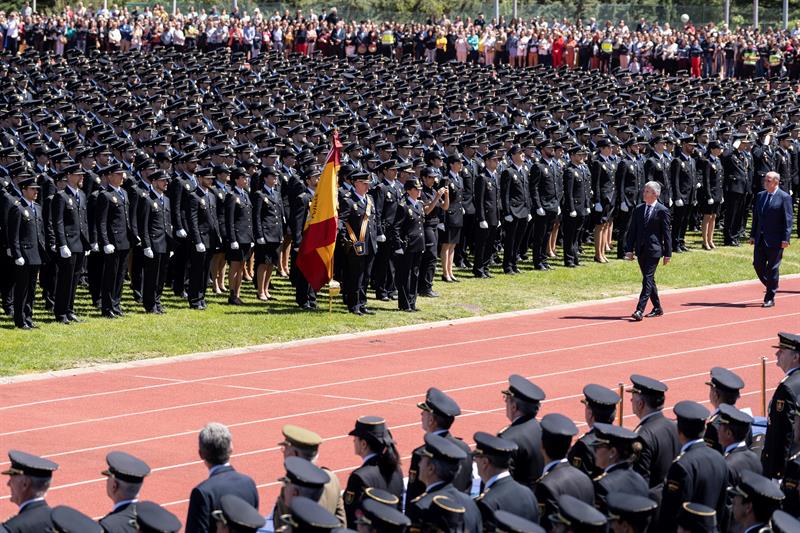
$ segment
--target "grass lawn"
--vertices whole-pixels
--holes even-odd
[[[88,305],[88,294],[81,288],[77,297],[78,314],[86,320],[84,324],[61,325],[53,322],[52,315],[45,312],[39,299],[33,318],[42,328],[32,331],[15,330],[10,316],[0,319],[0,376],[83,366],[103,362],[115,362],[219,349],[472,316],[638,293],[641,279],[636,263],[615,260],[603,265],[592,262],[590,257],[581,268],[559,268],[551,272],[534,272],[528,260],[521,275],[505,276],[494,270],[494,279],[476,280],[466,271],[460,272],[461,284],[434,283],[440,298],[419,298],[420,313],[399,313],[396,302],[368,302],[377,315],[360,317],[347,313],[338,296],[334,301],[332,314],[327,312],[327,293],[320,295],[319,302],[323,311],[302,314],[294,305],[293,290],[286,279],[277,279],[272,295],[278,298],[267,303],[256,300],[252,285],[248,283],[243,296],[246,305],[239,307],[227,306],[225,296],[210,296],[208,310],[201,312],[189,310],[186,302],[170,295],[166,299],[167,315],[147,315],[133,301],[126,285],[124,307],[127,313],[124,318],[111,321],[100,317],[99,312]],[[739,248],[719,246],[713,253],[701,250],[696,236],[692,234],[689,244],[694,250],[689,253],[675,254],[669,267],[660,267],[657,274],[659,289],[678,288],[753,279],[752,247],[745,245]],[[800,273],[800,257],[796,244],[786,251],[781,269],[782,274]],[[551,263],[556,266],[561,264],[558,258]]]

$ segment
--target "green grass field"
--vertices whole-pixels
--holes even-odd
[[[494,279],[476,280],[466,271],[460,273],[461,284],[434,283],[440,298],[419,298],[420,313],[406,313],[398,311],[396,302],[369,301],[378,314],[360,317],[348,313],[338,297],[334,299],[333,312],[329,314],[327,292],[319,296],[321,311],[306,313],[298,311],[293,298],[293,290],[286,279],[277,279],[272,294],[278,298],[267,303],[256,300],[252,284],[248,284],[242,298],[247,305],[236,307],[226,305],[226,296],[210,296],[208,310],[201,312],[189,310],[186,302],[170,295],[166,299],[167,315],[147,315],[133,302],[126,285],[124,308],[126,317],[112,321],[100,317],[98,311],[88,305],[88,294],[81,288],[77,297],[78,313],[87,322],[69,325],[56,324],[38,303],[33,319],[42,327],[32,331],[15,330],[10,317],[0,318],[0,376],[69,368],[104,362],[116,362],[220,349],[465,317],[625,295],[638,292],[641,279],[636,263],[614,260],[604,265],[593,263],[589,257],[582,267],[574,269],[560,268],[550,272],[533,272],[529,261],[525,264],[521,275],[508,276],[496,273]],[[719,247],[713,252],[701,251],[694,236],[687,240],[694,251],[675,255],[670,266],[658,268],[657,278],[660,289],[692,287],[755,278],[751,264],[752,248],[744,244],[741,248]],[[785,253],[781,274],[800,273],[800,254],[794,245]],[[561,264],[557,258],[552,265]]]

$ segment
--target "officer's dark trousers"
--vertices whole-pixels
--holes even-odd
[[[533,242],[533,263],[535,267],[547,261],[548,257],[547,252],[547,243],[555,221],[557,214],[550,212],[545,212],[544,216],[534,215]]]
[[[395,281],[396,269],[396,264],[391,245],[387,242],[378,244],[378,251],[373,268],[373,283],[376,295],[379,299],[387,297],[392,293],[396,291]]]
[[[629,212],[624,212],[620,210],[616,210],[616,215],[614,221],[615,228],[618,230],[617,253],[616,255],[618,259],[623,259],[625,256],[625,252],[624,248],[626,241],[628,228],[629,228],[631,208],[629,207]],[[564,220],[562,215],[562,225]]]
[[[425,226],[425,249],[423,253],[420,268],[419,293],[424,294],[432,292],[433,288],[433,283],[438,256],[437,257],[438,241],[438,232],[436,227]]]
[[[82,268],[84,260],[84,254],[82,253],[72,253],[71,257],[65,259],[59,256],[58,261],[58,274],[55,293],[54,312],[56,319],[61,319],[74,314],[74,305],[75,293]]]
[[[415,309],[416,305],[420,267],[423,251],[416,252],[407,250],[402,255],[397,256],[397,272],[396,281],[398,292],[398,304],[400,310]]]
[[[779,268],[782,260],[783,252],[783,248],[777,247],[768,247],[763,244],[763,240],[760,240],[754,248],[754,257],[753,262],[754,268],[759,279],[766,289],[764,301],[773,300],[779,284]]]
[[[87,268],[87,277],[92,304],[96,306],[101,301],[102,284],[104,260],[104,254],[101,252],[93,252],[86,258]]]
[[[130,284],[134,299],[138,301],[142,300],[142,295],[144,260],[143,249],[140,247],[136,247],[131,252]]]
[[[740,193],[728,191],[724,193],[725,202],[724,206],[725,210],[724,227],[724,244],[730,244],[737,239],[742,223],[745,195]]]
[[[187,287],[188,259],[190,255],[189,250],[189,244],[188,239],[178,239],[178,242],[169,261],[169,278],[171,282],[171,286],[174,294],[179,295],[183,294]]]
[[[20,327],[32,324],[33,307],[36,288],[36,282],[40,267],[27,265],[21,266],[15,266],[14,275],[14,294],[13,311],[15,326]]]
[[[514,217],[512,221],[510,222],[504,220],[503,225],[505,233],[503,246],[504,250],[503,259],[503,268],[505,272],[513,267],[517,267],[517,258],[519,254],[527,223],[527,220]]]
[[[673,250],[679,245],[685,245],[685,235],[688,225],[691,206],[689,205],[679,206],[673,206],[672,235]]]
[[[58,262],[54,259],[58,256],[58,252],[54,252],[52,260],[46,260],[40,268],[39,283],[42,289],[42,297],[44,301],[46,309],[52,310],[54,307],[56,282],[58,275]]]
[[[349,310],[355,310],[366,306],[367,300],[367,291],[372,267],[374,259],[374,254],[369,254],[361,256],[356,255],[351,249],[341,254],[344,261],[343,277],[344,301]]]
[[[653,308],[661,308],[660,301],[655,280],[655,273],[661,258],[654,258],[638,257],[638,262],[642,276],[642,288],[636,310],[643,312],[649,299],[652,302]]]
[[[5,250],[0,249],[0,271],[7,274],[0,276],[0,299],[2,304],[2,308],[5,313],[9,314],[13,314],[13,297],[14,281],[15,277],[12,273],[16,266],[11,258],[6,255]]]
[[[166,277],[169,260],[169,253],[155,253],[152,259],[143,256],[143,262],[142,299],[145,311],[153,311],[161,309],[161,298]]]
[[[297,266],[297,252],[292,250],[290,258],[291,262],[290,269],[290,280],[295,288],[295,296],[298,306],[302,308],[312,307],[316,307],[316,294],[314,290],[308,282],[303,274]]]
[[[456,247],[454,254],[454,264],[458,265],[464,262],[468,261],[468,257],[469,251],[474,251],[475,241],[475,228],[477,225],[474,214],[463,214],[463,226],[461,232],[460,242]],[[427,241],[427,234],[426,236],[426,243]]]
[[[580,256],[579,252],[580,240],[580,232],[584,223],[585,217],[571,217],[567,214],[566,216],[562,216],[561,228],[563,232],[563,252],[565,265],[576,265],[580,264]]]
[[[121,313],[121,298],[127,259],[130,250],[116,250],[110,254],[104,254],[103,261],[102,293],[101,296],[101,310],[104,315],[111,313]]]
[[[740,238],[743,238],[747,233],[747,225],[750,214],[753,206],[754,196],[752,193],[747,193],[744,197],[742,208],[741,225],[738,230]],[[763,178],[760,179],[763,181]]]
[[[208,284],[211,258],[214,252],[213,251],[199,252],[192,250],[190,256],[190,265],[189,286],[187,294],[190,307],[197,308],[205,303],[205,292]]]
[[[473,266],[473,272],[478,273],[488,273],[493,253],[493,246],[497,229],[496,226],[491,226],[485,229],[479,227],[476,229],[475,260]]]

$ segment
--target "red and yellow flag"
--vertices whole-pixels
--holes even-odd
[[[305,224],[300,248],[296,259],[298,267],[311,286],[317,291],[332,279],[333,269],[333,260],[338,224],[338,181],[337,177],[340,164],[340,154],[342,147],[337,131],[333,134],[333,144],[328,156],[309,208],[309,212]]]

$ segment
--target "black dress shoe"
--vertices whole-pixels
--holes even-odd
[[[74,314],[68,314],[67,317],[68,318],[70,322],[78,323],[82,323],[85,321],[81,319]]]
[[[32,329],[39,329],[39,325],[35,323],[31,322],[30,321],[27,325]]]
[[[474,277],[482,279],[488,277],[484,272],[480,271],[473,271],[473,273]]]
[[[564,266],[568,268],[576,268],[576,265],[572,263],[565,263]]]
[[[491,273],[487,272],[485,272],[484,275],[485,278],[492,278],[494,277]]]
[[[362,307],[359,309],[362,314],[367,315],[374,315],[377,313],[376,312],[366,307]]]
[[[503,271],[504,274],[509,275],[515,275],[516,273],[510,268],[504,268]]]
[[[26,324],[24,324],[20,326],[17,326],[18,329],[27,330],[33,329],[30,325]]]
[[[513,266],[512,267],[512,271],[516,274],[520,274],[521,272],[519,268],[515,265]]]
[[[545,271],[549,270],[545,265],[541,264],[538,264],[534,266],[534,270],[541,271]]]
[[[55,320],[56,323],[65,324],[67,325],[71,323],[69,319],[65,316],[61,317],[57,317]]]
[[[401,311],[406,312],[414,312],[414,309],[410,308],[403,308],[405,309],[401,309]]]
[[[236,305],[239,306],[244,304],[242,300],[238,297],[229,297],[228,300],[228,304],[232,305]]]
[[[661,317],[664,313],[662,309],[660,308],[654,308],[649,313],[644,316],[648,318],[657,317]]]
[[[100,314],[103,318],[114,319],[118,318],[118,317],[115,313],[111,312],[104,312]]]
[[[441,280],[442,282],[449,283],[453,283],[453,280],[447,277],[443,276],[442,275]]]
[[[398,298],[398,297],[397,293],[390,293],[389,296],[391,300],[395,300],[395,302]]]
[[[775,306],[775,304],[774,300],[766,300],[762,305],[763,308],[770,308]]]
[[[360,309],[356,308],[352,308],[354,309],[349,309],[349,311],[352,315],[353,314],[360,316],[363,316],[363,314]]]
[[[439,294],[434,291],[426,291],[428,292],[420,293],[419,295],[420,297],[424,297],[433,298],[439,297]]]
[[[642,312],[637,310],[631,316],[631,318],[635,321],[642,321],[643,319],[643,314]]]
[[[388,295],[384,295],[384,296],[377,297],[378,300],[383,302],[387,302],[391,300],[391,299]]]
[[[415,306],[414,305],[411,309],[412,312],[419,312],[420,310]]]

